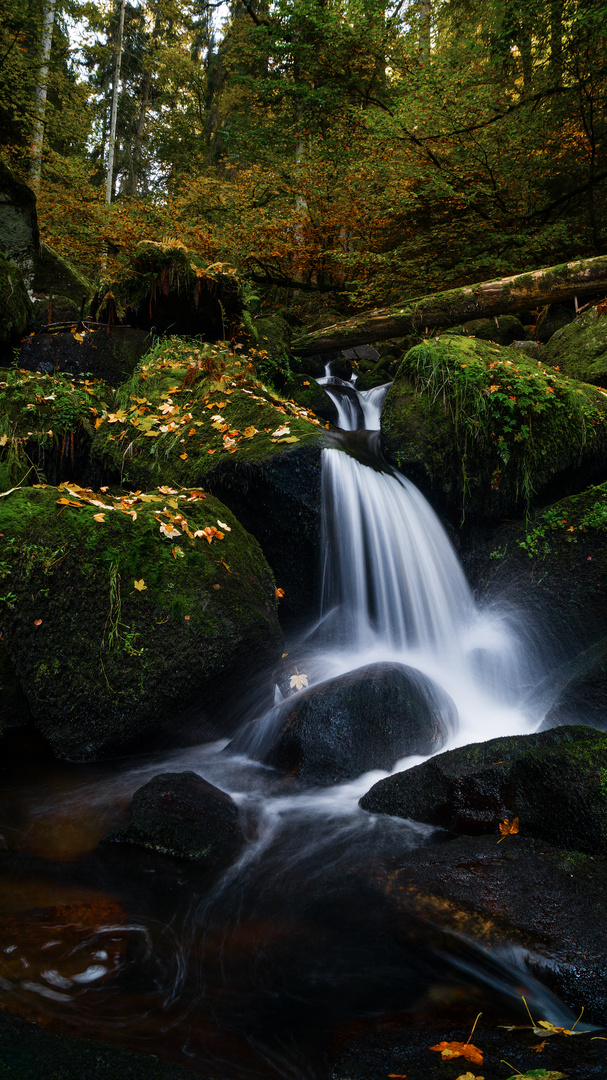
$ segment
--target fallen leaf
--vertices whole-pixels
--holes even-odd
[[[105,520],[105,513],[99,513],[94,515],[93,516],[94,520],[98,522],[104,522]]]
[[[217,525],[222,529],[228,532],[232,531],[231,530],[231,527],[217,519]]]
[[[272,436],[276,436],[279,437],[285,435],[290,435],[290,429],[288,424],[283,424],[277,428],[273,433],[272,431]]]
[[[172,547],[172,554],[175,559],[180,558],[184,558],[185,554],[183,550],[179,547]]]
[[[276,588],[275,591],[275,597],[278,598],[283,598],[285,594],[284,590],[280,588]]]
[[[257,435],[258,431],[254,426],[248,426],[243,430],[243,434],[244,438],[249,439],[253,438],[256,433]]]
[[[482,1064],[483,1060],[483,1054],[481,1050],[469,1042],[465,1043],[456,1041],[443,1041],[429,1048],[440,1053],[444,1060],[450,1060],[458,1057],[462,1057],[465,1059],[478,1064]]]
[[[308,677],[304,674],[296,673],[290,677],[290,683],[289,681],[290,688],[296,688],[298,691],[308,686]]]
[[[534,1050],[536,1052],[542,1052],[545,1048],[546,1044],[546,1040],[544,1040],[538,1044],[534,1045],[531,1045],[530,1049]]]
[[[41,625],[42,623],[42,619],[38,619],[34,621],[34,625],[37,626]]]
[[[175,528],[171,523],[164,523],[160,525],[160,532],[169,538],[172,538],[181,535],[180,531]]]
[[[0,437],[0,446],[5,446],[8,440],[8,436],[5,434],[1,436]]]
[[[518,834],[519,830],[519,818],[517,817],[512,820],[512,823],[507,817],[503,822],[499,823],[499,829],[502,835],[499,843],[507,836]]]
[[[484,1080],[484,1076],[477,1076],[468,1070],[466,1073],[460,1075],[456,1080]]]
[[[187,459],[188,455],[188,454],[184,452],[183,454],[179,455],[180,459],[185,460]]]
[[[138,580],[134,580],[134,587],[136,590],[141,592],[147,589],[144,579],[140,579]]]
[[[57,500],[57,503],[63,505],[67,505],[81,507],[82,503],[62,497]]]

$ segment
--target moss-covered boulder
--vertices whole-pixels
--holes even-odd
[[[452,701],[417,670],[399,664],[379,663],[366,666],[295,694],[278,710],[270,744],[262,749],[259,755],[264,762],[290,775],[312,783],[331,784],[353,779],[372,769],[389,769],[402,757],[412,754],[428,754],[440,747],[457,721],[456,711]]]
[[[16,490],[0,500],[0,531],[3,536],[3,587],[9,584],[12,598],[1,605],[1,630],[36,726],[58,756],[72,760],[91,760],[119,753],[123,748],[161,734],[168,742],[185,734],[178,721],[187,709],[195,709],[190,737],[204,738],[223,733],[216,719],[217,711],[280,655],[282,637],[277,619],[274,580],[258,545],[224,505],[199,490],[162,487],[147,494],[112,496],[69,485],[61,488],[39,487]]]
[[[33,267],[33,254],[38,250],[40,241],[36,208],[36,198],[33,190],[12,171],[4,162],[0,162],[0,252],[4,252],[11,259],[16,262],[26,271]]]
[[[466,515],[481,522],[522,513],[535,503],[548,500],[552,492],[563,494],[582,489],[590,480],[602,479],[607,468],[607,393],[571,379],[512,349],[461,336],[445,335],[411,349],[402,362],[386,399],[382,415],[382,442],[386,456],[431,496],[434,503],[461,521]]]
[[[58,333],[39,333],[29,336],[20,347],[19,364],[22,369],[48,373],[61,372],[74,376],[88,375],[94,378],[103,379],[115,387],[130,377],[141,359],[149,350],[152,344],[152,336],[145,331],[126,326],[113,326],[109,328],[88,330],[82,326],[78,331],[75,325],[70,332]]]
[[[286,398],[309,410],[322,419],[336,424],[338,416],[337,406],[321,385],[313,378],[292,373],[283,386],[282,392]]]
[[[317,417],[308,410],[270,390],[258,380],[251,358],[232,354],[228,350],[172,339],[140,363],[132,379],[120,388],[113,406],[101,417],[93,449],[103,468],[120,470],[126,482],[143,489],[160,482],[180,485],[204,485],[220,497],[259,541],[281,587],[286,591],[284,607],[297,616],[314,606],[320,515],[320,454],[324,442],[323,429]]]
[[[523,325],[515,315],[501,315],[494,318],[481,318],[465,322],[456,327],[451,327],[445,332],[451,334],[455,333],[473,337],[505,346],[511,345],[515,340],[524,338]]]
[[[572,726],[530,735],[494,739],[443,753],[418,766],[380,781],[360,800],[361,807],[368,811],[417,820],[458,833],[473,835],[492,833],[499,837],[499,823],[519,817],[520,830],[527,836],[559,844],[563,847],[590,853],[607,854],[607,739],[592,728]]]
[[[31,284],[32,289],[36,294],[55,295],[70,300],[80,309],[92,298],[94,291],[93,283],[68,260],[59,254],[42,240],[34,258],[34,268]]]
[[[93,302],[91,312],[99,321],[111,323],[119,321],[159,334],[171,332],[183,335],[199,335],[210,341],[233,339],[239,331],[243,307],[241,281],[235,269],[223,263],[209,264],[177,240],[170,239],[164,242],[144,241],[137,247],[131,260],[115,272],[111,279],[104,281]]]
[[[91,459],[91,449],[97,417],[107,414],[113,391],[104,382],[97,380],[75,380],[69,377],[0,369],[0,476],[5,488],[24,483],[29,485],[43,481],[54,483],[78,478],[80,483],[99,484],[118,476],[119,470],[106,470],[102,478],[100,463]]]
[[[235,860],[245,841],[239,822],[238,808],[230,796],[206,781],[193,771],[159,774],[135,792],[132,800],[129,824],[123,832],[107,838],[115,842],[129,843],[164,854],[194,860],[210,868],[225,866]]]
[[[580,313],[576,319],[555,332],[546,346],[543,355],[544,363],[558,368],[565,375],[603,387],[607,386],[607,306],[598,304]]]
[[[20,339],[28,330],[30,321],[33,317],[33,308],[20,268],[0,254],[0,362],[10,363],[12,359],[12,349],[18,345]]]

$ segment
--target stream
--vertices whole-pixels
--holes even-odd
[[[282,682],[261,714],[253,702],[234,740],[93,766],[67,765],[18,747],[4,759],[0,797],[0,827],[15,853],[0,883],[0,1004],[28,1018],[165,1057],[215,1077],[317,1079],[330,1076],[329,1057],[336,1033],[379,1016],[423,1012],[430,992],[449,985],[514,1009],[523,988],[531,1008],[555,1023],[570,1022],[571,1015],[527,969],[523,956],[489,954],[473,942],[412,920],[404,925],[380,882],[405,852],[433,843],[433,828],[363,812],[357,801],[385,772],[377,768],[347,783],[321,788],[289,781],[258,760],[279,723],[288,686]],[[428,677],[456,707],[442,749],[536,729],[542,718],[524,706],[546,674],[531,639],[508,613],[478,608],[446,532],[418,489],[383,463],[378,446],[379,417],[387,386],[361,393],[328,373],[320,382],[338,405],[340,428],[322,457],[322,590],[317,621],[287,646],[289,671],[304,674],[310,687],[374,662],[406,664]],[[248,843],[236,863],[222,874],[99,840],[125,825],[131,794],[159,772],[193,770],[237,801]],[[394,762],[391,772],[401,771],[425,759],[420,754]]]

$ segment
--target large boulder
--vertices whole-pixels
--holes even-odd
[[[33,314],[33,308],[22,273],[19,267],[0,254],[0,363],[8,364],[13,360],[12,350],[28,330]]]
[[[152,344],[152,336],[145,331],[125,326],[87,329],[82,324],[76,332],[52,333],[37,333],[27,338],[21,346],[19,357],[20,369],[47,373],[62,372],[74,376],[88,375],[94,378],[103,379],[114,387],[130,377],[141,359],[149,350]]]
[[[284,610],[295,618],[312,611],[316,601],[317,554],[320,530],[320,463],[325,431],[313,413],[268,389],[257,378],[249,355],[239,358],[227,350],[170,339],[166,346],[143,359],[131,379],[120,388],[115,403],[101,416],[92,452],[104,468],[121,471],[126,482],[143,489],[162,480],[175,486],[203,484],[227,504],[259,542],[281,588],[285,591]]]
[[[260,754],[263,761],[290,775],[315,783],[330,784],[352,779],[372,769],[389,769],[402,757],[414,754],[430,754],[442,744],[457,720],[454,704],[433,682],[415,669],[399,664],[379,663],[366,666],[298,693],[282,707],[271,744]]]
[[[544,363],[558,368],[563,374],[582,381],[604,387],[607,383],[607,304],[596,304],[582,312],[571,322],[555,332],[546,346],[542,356]]]
[[[35,192],[4,164],[0,162],[0,252],[4,252],[10,260],[20,267],[29,290],[38,294],[67,297],[81,308],[82,304],[92,297],[93,289],[91,282],[66,259],[41,240],[38,225]]]
[[[518,817],[523,835],[592,854],[607,854],[607,792],[604,779],[607,762],[607,738],[590,728],[580,726],[563,727],[530,735],[501,738],[445,752],[418,766],[380,781],[360,800],[361,807],[368,811],[417,820],[458,833],[473,835],[492,833],[499,837],[498,823]]]
[[[58,489],[44,486],[15,490],[0,500],[3,565],[12,596],[0,606],[0,630],[36,726],[58,757],[82,761],[111,756],[154,737],[170,742],[216,737],[231,732],[237,720],[224,716],[230,701],[274,663],[282,650],[282,636],[277,618],[274,579],[258,545],[226,507],[198,489],[161,488],[142,495],[94,493],[73,484]]]
[[[238,808],[230,796],[206,781],[193,771],[159,774],[135,792],[132,800],[129,824],[124,831],[109,838],[114,841],[133,844],[164,854],[195,860],[210,868],[227,865],[235,859],[244,844],[244,837],[238,819]]]
[[[382,442],[386,456],[426,492],[435,505],[459,521],[466,516],[482,524],[506,516],[520,515],[532,505],[548,501],[552,492],[569,494],[603,478],[607,469],[607,399],[601,390],[570,379],[509,348],[462,336],[444,335],[411,349],[402,362],[385,401],[382,416]]]

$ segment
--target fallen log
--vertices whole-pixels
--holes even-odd
[[[576,261],[510,277],[476,284],[433,294],[390,307],[361,313],[351,318],[296,338],[292,344],[294,353],[303,355],[366,344],[393,337],[451,326],[469,320],[514,312],[601,291],[607,288],[607,255]]]

